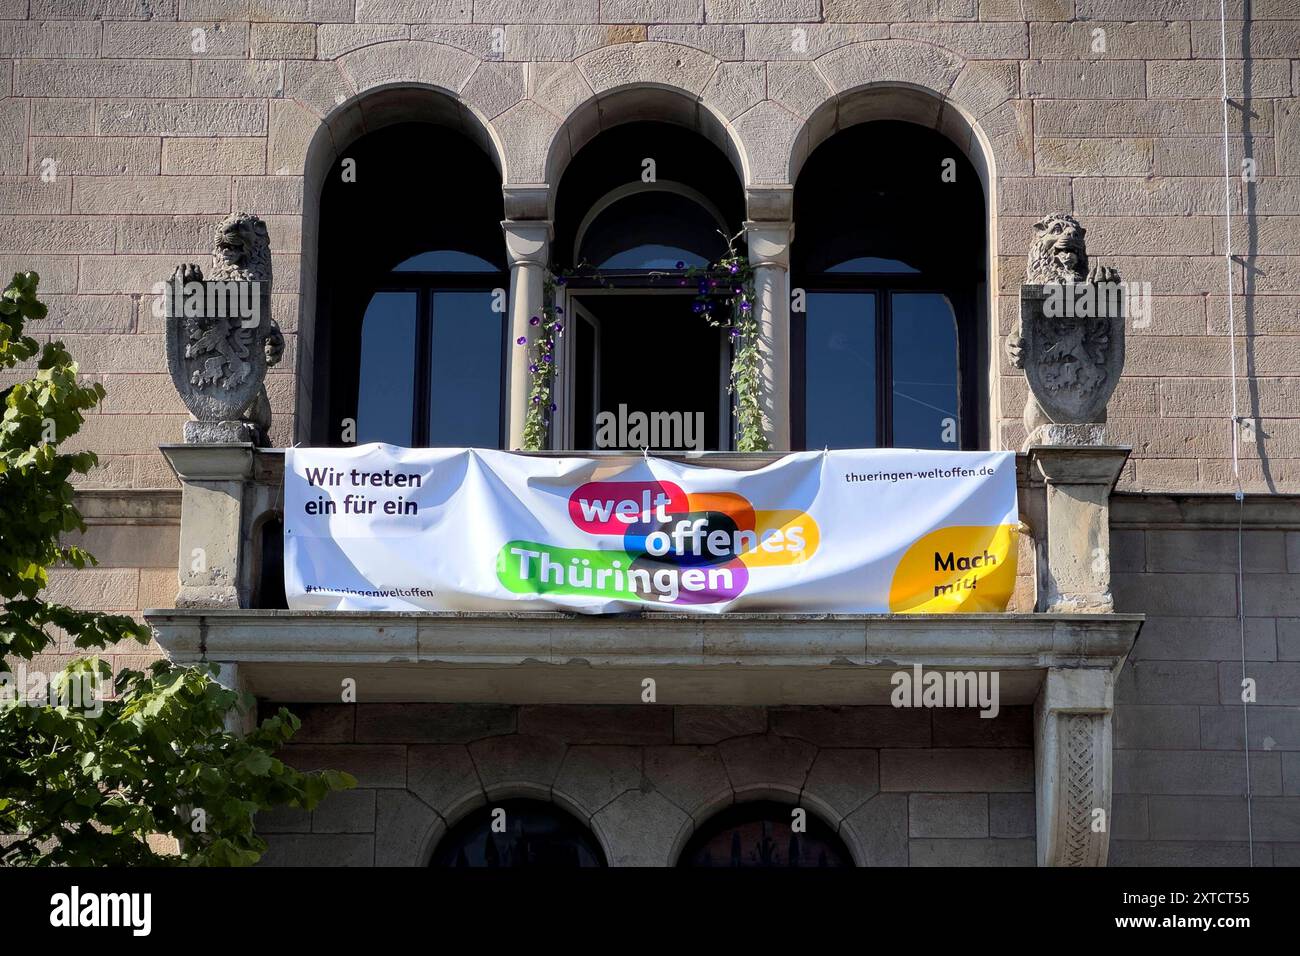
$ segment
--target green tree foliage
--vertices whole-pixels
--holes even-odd
[[[267,847],[252,828],[257,811],[282,806],[311,809],[330,791],[356,785],[348,775],[335,772],[301,774],[274,757],[301,724],[284,708],[244,736],[226,731],[226,715],[254,704],[212,680],[216,668],[158,662],[147,672],[124,670],[114,680],[108,663],[94,656],[78,660],[45,681],[26,664],[51,649],[60,635],[75,648],[104,650],[123,642],[148,643],[150,630],[130,617],[77,610],[41,598],[52,565],[83,568],[96,562],[84,549],[59,543],[65,535],[86,527],[73,503],[72,474],[86,474],[97,462],[93,452],[59,453],[59,445],[80,429],[84,413],[105,397],[102,385],[78,383],[76,364],[60,342],[42,345],[23,332],[26,320],[43,318],[47,310],[36,298],[37,274],[22,273],[0,295],[0,372],[36,358],[35,375],[0,392],[4,408],[0,431],[0,734],[0,863],[7,865],[241,865],[255,863]]]

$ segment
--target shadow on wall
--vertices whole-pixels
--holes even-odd
[[[1256,261],[1258,253],[1258,223],[1254,214],[1255,210],[1258,176],[1244,177],[1244,211],[1247,231],[1247,248],[1245,256],[1240,258],[1244,274],[1241,300],[1243,304],[1246,371],[1250,416],[1255,420],[1254,440],[1264,483],[1270,493],[1277,493],[1265,443],[1267,436],[1260,424],[1261,409],[1256,366],[1255,341],[1256,315],[1255,311]],[[1241,99],[1234,105],[1242,113],[1243,143],[1243,159],[1255,160],[1252,121],[1255,115],[1250,106],[1252,86],[1253,64],[1249,54],[1253,26],[1251,0],[1244,0],[1240,56],[1243,69]],[[1274,163],[1278,163],[1280,147],[1274,146]]]

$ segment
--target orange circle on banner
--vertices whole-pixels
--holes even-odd
[[[693,513],[712,512],[723,514],[731,518],[738,530],[754,530],[755,515],[753,505],[741,495],[730,492],[697,492],[687,494],[686,510]]]
[[[939,529],[924,536],[910,547],[898,564],[891,585],[889,599],[891,612],[934,613],[1004,611],[1014,591],[1017,559],[1017,528],[1012,525],[991,526],[956,526]]]

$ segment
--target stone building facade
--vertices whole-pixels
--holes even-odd
[[[1090,253],[1150,289],[1150,312],[1128,324],[1124,373],[1108,408],[1108,441],[1131,449],[1100,515],[1114,617],[1146,615],[1132,651],[1049,653],[1070,625],[1036,605],[1032,541],[1026,543],[1016,607],[1046,648],[999,717],[892,710],[883,698],[814,682],[781,691],[734,686],[650,706],[628,691],[566,677],[545,694],[483,685],[396,687],[357,705],[327,703],[311,667],[377,666],[338,622],[214,617],[205,624],[255,648],[229,664],[262,699],[298,707],[307,719],[291,760],[353,771],[361,784],[309,816],[266,819],[271,863],[426,864],[445,834],[500,799],[550,801],[590,828],[610,864],[672,865],[695,833],[725,806],[760,800],[804,807],[839,835],[856,865],[1030,865],[1043,858],[1042,706],[1051,671],[1091,661],[1114,680],[1092,697],[1100,790],[1112,804],[1106,841],[1086,840],[1087,863],[1184,865],[1300,863],[1300,198],[1300,10],[1294,0],[1228,0],[1226,187],[1218,0],[44,0],[0,0],[0,203],[12,226],[0,239],[0,270],[38,270],[50,316],[31,331],[64,340],[86,374],[108,390],[75,442],[101,456],[78,496],[99,568],[56,572],[52,591],[72,604],[143,613],[183,644],[195,619],[172,613],[187,552],[182,492],[233,482],[244,509],[226,527],[235,605],[257,611],[258,515],[275,509],[274,464],[263,451],[217,463],[163,456],[189,417],[171,381],[154,287],[184,261],[205,261],[215,223],[240,210],[266,220],[275,272],[271,310],[286,340],[283,360],[267,374],[272,446],[336,442],[339,344],[331,344],[326,295],[340,256],[378,242],[392,221],[323,216],[321,195],[362,141],[398,124],[423,124],[474,144],[495,171],[511,340],[542,301],[544,269],[569,255],[556,241],[565,172],[606,135],[636,123],[671,124],[726,158],[738,185],[743,238],[758,281],[763,329],[766,433],[775,451],[797,446],[789,300],[800,243],[819,241],[799,220],[800,173],[823,146],[863,125],[898,121],[934,130],[980,187],[982,252],[941,216],[925,223],[936,252],[973,269],[971,318],[979,337],[964,373],[977,384],[969,447],[1021,449],[1026,384],[1001,347],[1016,321],[1032,225],[1047,213],[1070,212],[1087,226]],[[514,357],[504,373],[502,447],[520,447],[527,377]],[[645,620],[628,638],[654,667],[660,624]],[[541,624],[501,624],[513,661],[534,660],[521,639]],[[1257,702],[1241,706],[1242,674],[1257,681]],[[872,182],[845,178],[846,197],[873,189]],[[456,192],[456,182],[428,181],[424,190]],[[817,671],[836,655],[799,657]]]

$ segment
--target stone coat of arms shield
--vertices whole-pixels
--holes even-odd
[[[1123,284],[1113,282],[1022,285],[1021,304],[1021,331],[1024,353],[1023,365],[1031,391],[1048,421],[1059,424],[1105,422],[1107,402],[1117,386],[1124,363],[1125,337]]]

